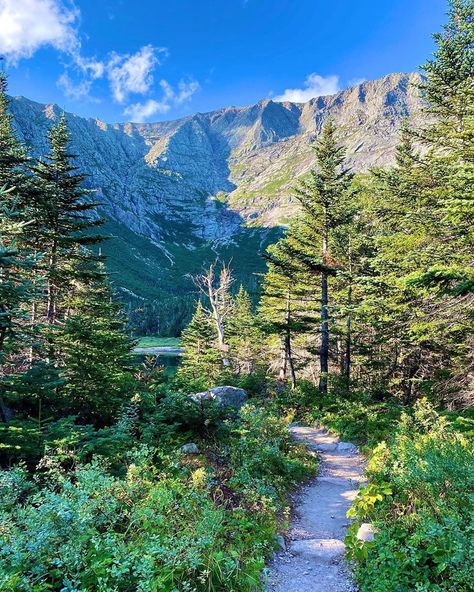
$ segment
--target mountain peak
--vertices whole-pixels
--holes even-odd
[[[185,249],[200,249],[203,243],[238,240],[247,226],[273,227],[294,214],[296,206],[291,197],[291,186],[314,165],[314,154],[310,148],[328,117],[333,118],[341,134],[341,141],[347,148],[348,163],[356,172],[392,162],[403,118],[419,119],[422,105],[416,85],[420,77],[416,74],[391,74],[374,81],[364,82],[333,95],[315,98],[305,103],[277,102],[268,97],[247,107],[227,107],[208,113],[196,113],[179,120],[151,123],[108,124],[66,113],[72,136],[72,152],[78,154],[77,165],[89,175],[88,185],[99,192],[103,213],[122,247],[110,250],[111,264],[123,268],[124,261],[140,259],[140,265],[130,264],[130,278],[148,274],[150,286],[155,283],[157,274],[173,269]],[[44,154],[47,149],[47,133],[53,119],[62,113],[58,106],[47,106],[17,97],[10,102],[18,135],[31,147],[34,155]],[[124,287],[138,294],[137,287],[129,280]],[[154,254],[152,259],[146,254],[151,248]]]

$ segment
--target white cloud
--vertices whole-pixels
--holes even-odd
[[[131,121],[142,123],[157,113],[165,113],[169,111],[171,107],[168,103],[161,101],[157,101],[153,99],[150,99],[143,103],[134,103],[125,108],[124,114],[130,117]]]
[[[99,103],[100,99],[94,97],[90,94],[93,82],[93,80],[89,78],[85,78],[76,82],[69,76],[68,72],[64,72],[59,78],[56,83],[58,87],[66,97],[76,100],[86,100],[95,103]]]
[[[65,52],[73,52],[78,50],[79,44],[77,32],[74,26],[79,16],[79,11],[73,7],[69,8],[60,0],[0,0],[0,52],[10,61],[15,63],[24,58],[29,58],[40,48],[44,46],[50,46]]]
[[[114,52],[106,67],[106,73],[109,80],[113,96],[116,101],[120,103],[124,102],[129,94],[144,94],[149,91],[153,83],[153,78],[152,71],[159,62],[156,52],[167,52],[163,49],[157,50],[150,45],[146,45],[134,54],[120,55]]]
[[[77,27],[81,12],[73,4],[74,0],[0,0],[0,54],[6,57],[8,61],[15,64],[20,60],[32,57],[36,51],[43,47],[52,47],[63,53],[67,59],[64,73],[57,79],[57,85],[66,96],[78,100],[86,99],[98,101],[89,95],[95,81],[104,80],[108,82],[114,101],[124,104],[131,95],[146,95],[150,93],[154,82],[153,71],[168,54],[167,49],[145,45],[133,54],[120,54],[112,52],[102,59],[82,55],[80,35]],[[151,98],[143,102],[136,102],[127,106],[124,113],[136,121],[143,121],[157,113],[166,113],[174,106],[181,105],[190,99],[200,87],[198,82],[181,80],[175,89],[165,80],[161,80],[160,85],[163,95],[159,100]]]
[[[93,80],[97,79],[102,78],[105,72],[105,64],[101,61],[97,60],[93,58],[85,58],[78,54],[77,53],[74,57],[75,64],[87,75]]]
[[[163,95],[161,100],[150,99],[142,103],[135,103],[130,105],[125,108],[124,113],[133,121],[142,123],[157,113],[166,113],[170,110],[172,106],[177,106],[187,102],[200,88],[198,81],[191,81],[187,82],[183,80],[179,81],[176,91],[167,80],[161,80],[160,85],[163,91]]]
[[[172,102],[179,105],[189,100],[192,96],[196,92],[200,89],[200,84],[196,81],[192,81],[188,82],[181,80],[178,84],[178,89],[176,92],[169,83],[165,80],[161,80],[160,85],[164,93],[164,97],[167,102]]]
[[[298,89],[286,89],[283,94],[274,98],[275,101],[282,102],[286,101],[303,103],[308,101],[313,98],[337,93],[340,89],[339,80],[339,76],[335,75],[331,75],[326,77],[314,73],[310,73],[307,77],[302,88]]]

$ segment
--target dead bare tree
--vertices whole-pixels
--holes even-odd
[[[211,308],[210,312],[215,323],[218,341],[218,347],[221,353],[223,365],[226,367],[230,367],[230,362],[227,356],[228,348],[225,338],[225,321],[231,312],[232,308],[232,300],[230,294],[230,288],[234,281],[229,264],[221,263],[217,260],[203,273],[192,277],[194,283],[199,290],[208,300]],[[216,272],[218,267],[220,267],[220,271]]]

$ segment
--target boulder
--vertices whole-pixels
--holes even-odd
[[[276,546],[279,551],[281,551],[286,552],[287,548],[285,540],[283,536],[281,535],[277,535],[276,540]]]
[[[188,443],[183,445],[180,449],[182,453],[191,455],[195,455],[200,454],[200,451],[198,447],[195,443]]]
[[[246,391],[240,388],[229,386],[219,386],[221,387],[216,387],[207,391],[193,394],[189,396],[197,403],[201,403],[202,401],[211,400],[216,402],[222,407],[232,407],[239,410],[246,402],[248,398]]]
[[[362,523],[357,533],[357,539],[358,539],[365,542],[370,542],[374,541],[375,531],[373,527],[370,523]]]

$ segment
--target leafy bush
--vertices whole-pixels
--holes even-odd
[[[374,401],[370,395],[354,389],[350,392],[335,383],[328,394],[324,395],[312,383],[301,381],[295,390],[285,390],[278,392],[274,400],[274,404],[279,411],[287,413],[291,410],[291,416],[310,424],[316,423],[321,424],[339,435],[342,439],[373,447],[392,433],[398,421],[403,410],[402,406],[392,400],[382,401]]]
[[[260,573],[266,558],[273,549],[279,517],[285,513],[284,494],[294,482],[314,471],[314,459],[290,441],[285,425],[273,415],[248,405],[239,421],[229,422],[225,439],[206,448],[206,439],[202,440],[203,455],[189,457],[176,450],[173,454],[142,445],[122,456],[125,470],[112,474],[106,460],[97,458],[88,463],[72,462],[65,469],[63,456],[48,455],[42,460],[32,481],[21,467],[0,473],[0,589],[15,592],[78,591],[159,592],[250,592],[261,588]],[[132,416],[118,431],[132,429],[135,421]]]
[[[246,498],[262,504],[276,510],[281,493],[304,478],[309,476],[316,468],[315,459],[306,452],[292,443],[287,427],[283,422],[274,415],[251,405],[246,405],[242,411],[243,422],[234,429],[230,450],[231,462],[234,469],[234,474],[230,482],[238,490],[242,490]]]
[[[375,450],[368,467],[369,485],[362,489],[350,513],[357,519],[350,530],[347,542],[351,556],[358,560],[358,578],[362,592],[467,592],[472,589],[474,577],[474,451],[472,444],[451,429],[446,419],[437,415],[433,408],[425,402],[415,405],[413,418],[405,414],[395,435],[388,445],[382,442]],[[372,521],[376,532],[375,541],[366,543],[359,543],[354,536],[362,521]]]

